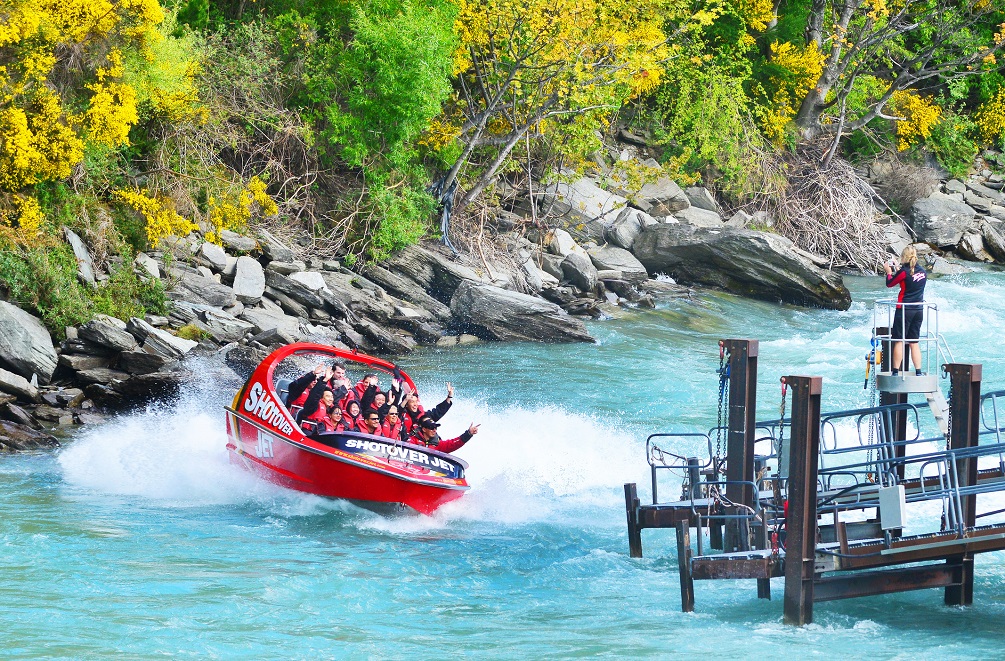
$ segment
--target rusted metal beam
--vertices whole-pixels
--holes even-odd
[[[682,612],[692,612],[694,608],[694,590],[691,567],[690,523],[686,520],[678,523],[676,528],[677,536],[677,551],[681,594]],[[702,534],[699,529],[698,534]]]
[[[721,342],[729,356],[729,387],[727,437],[726,481],[732,482],[726,486],[726,496],[731,502],[751,507],[755,496],[753,487],[739,482],[754,482],[754,439],[756,412],[756,385],[759,344],[757,340],[727,339]],[[725,551],[749,550],[750,546],[746,529],[738,519],[727,520],[725,535]]]
[[[949,449],[963,449],[975,447],[979,444],[980,419],[980,397],[982,374],[982,366],[978,364],[951,363],[944,366],[950,377],[951,387]],[[945,593],[945,604],[950,605],[971,605],[973,600],[974,566],[973,553],[966,552],[958,556],[947,558],[947,565],[959,568],[961,579],[959,584],[947,587]],[[956,470],[960,487],[964,487],[977,484],[978,476],[977,458],[956,460]],[[963,497],[963,522],[966,528],[972,528],[976,524],[977,496],[973,494]]]
[[[914,567],[846,574],[821,578],[815,581],[813,598],[815,602],[884,594],[921,589],[955,586],[959,584],[960,572],[942,564],[932,566]]]
[[[638,515],[640,503],[637,493],[637,485],[634,483],[627,483],[624,485],[625,493],[628,537],[630,557],[635,558],[642,558],[641,528],[638,522]]]
[[[848,550],[847,557],[841,558],[840,565],[843,570],[864,569],[914,562],[941,560],[967,553],[978,553],[1005,550],[1005,524],[997,524],[969,530],[966,538],[959,538],[955,531],[929,535],[921,535],[914,537],[904,537],[894,540],[890,548],[881,542],[851,546]]]
[[[789,452],[787,537],[786,543],[784,609],[784,622],[800,626],[813,622],[814,571],[817,519],[817,477],[820,437],[820,408],[822,385],[822,377],[790,376],[785,378],[792,393],[791,424]]]
[[[766,580],[772,577],[783,577],[782,564],[777,557],[769,555],[759,557],[729,558],[713,556],[700,556],[692,559],[691,568],[693,580],[730,579],[761,579]]]

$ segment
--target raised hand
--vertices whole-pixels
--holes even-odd
[[[474,435],[478,433],[480,425],[480,423],[478,424],[471,423],[468,429],[468,432],[472,435]]]
[[[451,383],[447,381],[446,385],[447,391],[447,397],[448,399],[452,399],[454,394],[454,391]]]

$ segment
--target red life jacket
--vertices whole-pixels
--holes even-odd
[[[426,413],[423,407],[419,404],[417,409],[414,414],[406,408],[401,408],[401,420],[407,434],[411,434],[414,424]]]
[[[399,421],[392,426],[389,420],[385,420],[381,428],[381,435],[388,438],[396,440],[400,440],[401,436],[401,431],[403,427],[399,417]]]
[[[343,414],[342,423],[345,427],[345,431],[362,431],[361,420],[360,416],[353,417],[343,409]]]
[[[309,432],[311,425],[304,423],[316,423],[316,429],[320,432],[329,432],[336,431],[336,425],[331,419],[327,412],[327,408],[323,403],[319,402],[317,409],[312,413],[304,418],[301,422],[302,427]]]

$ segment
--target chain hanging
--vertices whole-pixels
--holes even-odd
[[[720,463],[723,459],[723,437],[724,431],[727,421],[724,414],[725,410],[725,404],[728,399],[729,383],[729,367],[726,361],[726,352],[724,343],[720,342],[720,365],[717,371],[719,378],[718,405],[718,411],[716,433],[716,448],[713,468],[718,472]]]
[[[785,377],[781,377],[781,400],[779,414],[777,461],[778,464],[775,478],[772,485],[774,505],[776,511],[776,534],[779,532],[781,524],[777,522],[781,520],[781,516],[784,508],[781,493],[781,476],[784,457],[783,458],[784,440],[784,422],[786,406],[787,384]]]

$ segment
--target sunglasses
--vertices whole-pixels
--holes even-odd
[[[377,417],[370,417],[366,419],[369,421],[379,421],[379,418]]]
[[[399,413],[395,412],[389,412],[385,415],[389,416],[393,416],[397,417]]]

